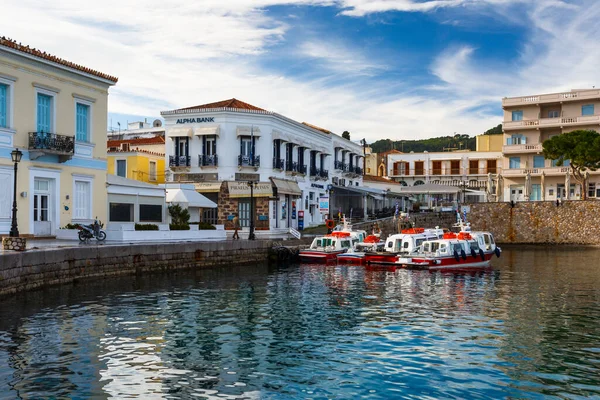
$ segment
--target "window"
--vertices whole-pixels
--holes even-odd
[[[39,93],[37,95],[37,132],[53,132],[52,126],[53,122],[52,118],[53,114],[53,96],[48,95]]]
[[[519,110],[520,111],[512,111],[512,121],[522,121],[523,119],[523,111]]]
[[[525,136],[524,136],[520,134],[516,134],[507,139],[507,145],[517,145],[526,144],[527,141]]]
[[[536,168],[543,168],[545,165],[545,160],[544,156],[534,156],[533,159],[533,167]]]
[[[91,219],[91,186],[90,182],[86,181],[75,181],[74,184],[73,219]]]
[[[90,142],[89,126],[90,126],[89,122],[90,108],[91,106],[79,103],[76,103],[76,140],[80,142]]]
[[[589,115],[594,115],[594,104],[590,104],[586,105],[583,105],[582,108],[581,114],[582,116]]]
[[[496,160],[487,160],[487,173],[491,173],[495,174],[497,171],[497,164]]]
[[[596,183],[588,183],[588,197],[596,197]]]
[[[240,152],[241,150],[241,155],[250,157],[252,153],[252,142],[250,137],[245,137],[241,138],[241,147]],[[290,148],[290,146],[287,147]]]
[[[558,118],[559,116],[559,111],[555,110],[550,110],[552,111],[548,111],[548,118]]]
[[[157,177],[156,176],[156,162],[154,161],[150,161],[149,164],[149,179],[152,181],[156,181]]]
[[[0,83],[0,127],[7,128],[9,123],[8,119],[9,91],[9,86],[5,84]]]
[[[206,136],[205,151],[205,155],[208,156],[212,156],[216,155],[216,136],[208,136],[207,138]]]
[[[127,178],[127,171],[126,160],[116,160],[116,175],[119,176],[126,178]]]
[[[140,222],[162,222],[162,205],[140,204],[139,207],[139,218]]]
[[[512,169],[516,169],[520,168],[520,157],[510,157],[509,160],[509,168]]]
[[[109,208],[109,220],[113,222],[134,222],[134,205],[127,203],[110,203]]]

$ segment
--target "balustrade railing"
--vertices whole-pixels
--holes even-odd
[[[283,159],[275,158],[273,158],[273,169],[276,169],[283,170],[284,168],[285,163]]]
[[[172,167],[190,167],[191,165],[191,157],[189,156],[183,155],[179,156],[175,155],[176,156],[169,156],[169,166]]]
[[[253,156],[253,157],[245,155],[239,155],[238,158],[238,166],[247,167],[260,167],[260,156]]]
[[[218,166],[218,156],[216,155],[200,155],[199,158],[199,165],[200,167],[205,166]]]
[[[28,146],[29,150],[38,150],[38,151],[56,154],[73,155],[74,153],[74,148],[75,140],[74,136],[70,136],[51,133],[43,132],[29,132]]]

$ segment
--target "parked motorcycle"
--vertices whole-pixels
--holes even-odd
[[[95,218],[94,223],[88,225],[82,224],[78,225],[79,232],[78,234],[79,240],[83,242],[90,239],[94,238],[99,241],[104,241],[106,238],[106,233],[100,229],[104,226]]]

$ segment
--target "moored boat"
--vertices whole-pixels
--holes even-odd
[[[383,250],[385,243],[386,242],[382,241],[378,235],[369,235],[361,242],[356,243],[353,248],[344,253],[338,254],[337,259],[339,263],[354,264],[363,264],[365,260],[365,255],[367,251],[375,251],[375,253],[379,249]]]
[[[390,235],[385,242],[385,246],[383,251],[366,251],[364,259],[367,264],[395,264],[399,255],[406,255],[417,252],[423,242],[439,238],[443,235],[443,230],[438,228],[432,229],[416,228],[404,229],[398,234]]]

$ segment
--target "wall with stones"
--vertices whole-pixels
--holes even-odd
[[[381,237],[385,238],[390,235],[397,233],[401,230],[412,226],[426,228],[434,228],[437,226],[449,229],[456,221],[456,217],[455,213],[446,212],[442,213],[416,213],[410,214],[409,220],[405,221],[400,219],[395,219],[392,217],[376,220],[382,232]],[[358,223],[353,224],[353,227],[357,229],[363,229],[370,233],[374,221],[368,221],[370,222]]]
[[[483,230],[492,232],[497,242],[504,243],[537,243],[586,244],[595,245],[600,244],[600,201],[589,200],[591,201],[566,201],[557,207],[555,202],[517,202],[512,209],[510,203],[480,203],[471,205],[471,211],[468,218],[471,223],[473,230]]]
[[[233,221],[227,218],[238,212],[239,205],[239,201],[249,201],[249,198],[230,198],[227,184],[223,184],[221,187],[218,198],[218,224],[223,224],[226,230],[233,230]],[[255,210],[254,214],[255,220],[255,229],[260,230],[269,230],[269,199],[266,197],[254,197]],[[266,216],[266,220],[260,220],[259,216]]]
[[[37,288],[47,285],[69,283],[83,278],[104,277],[116,277],[120,275],[139,274],[188,268],[202,268],[220,266],[232,266],[253,263],[266,262],[272,241],[222,241],[220,242],[197,242],[157,244],[82,246],[74,248],[65,248],[30,250],[23,252],[7,252],[0,255],[0,296]],[[285,244],[294,245],[295,241],[289,241]]]

